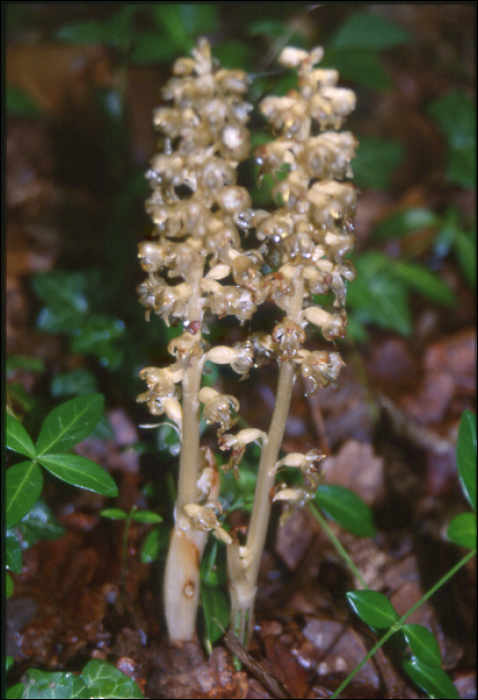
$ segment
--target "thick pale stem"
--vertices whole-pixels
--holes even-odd
[[[197,498],[197,482],[199,474],[200,460],[200,402],[198,396],[201,387],[202,359],[192,358],[190,367],[186,370],[182,384],[182,440],[179,470],[178,493],[176,507],[177,511],[176,516],[178,517],[182,509],[187,503],[196,502]]]
[[[167,558],[164,583],[164,593],[165,611],[170,641],[186,641],[194,638],[200,585],[199,574],[199,565],[207,539],[207,533],[195,529],[183,509],[186,504],[198,502],[198,478],[201,465],[200,444],[200,402],[198,396],[201,386],[201,375],[204,361],[202,357],[191,357],[182,382],[182,442],[179,468],[178,493],[175,508],[175,522]],[[201,320],[202,314],[201,297],[199,285],[203,272],[200,266],[191,276],[194,290],[188,304],[189,321]]]
[[[182,446],[179,470],[178,495],[175,510],[176,521],[172,534],[167,558],[164,583],[165,612],[170,640],[189,640],[194,638],[199,594],[199,564],[207,537],[206,533],[197,531],[193,528],[189,519],[183,512],[184,504],[197,502],[197,485],[200,463],[199,438],[199,411],[200,407],[198,395],[200,389],[202,361],[195,359],[187,370],[183,382],[183,398],[182,402],[183,416]]]
[[[295,373],[293,362],[289,360],[283,360],[280,367],[276,402],[267,439],[262,450],[255,493],[253,509],[249,526],[246,547],[246,559],[240,559],[238,547],[231,547],[228,551],[229,558],[228,565],[231,584],[230,588],[232,604],[232,626],[243,642],[245,633],[249,639],[253,626],[253,613],[260,562],[266,539],[271,506],[271,495],[275,479],[274,467],[277,461],[285,429],[290,403]],[[304,281],[302,276],[303,266],[298,266],[294,281],[294,288],[288,307],[287,316],[297,323],[303,306]]]

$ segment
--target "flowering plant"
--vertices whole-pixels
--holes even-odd
[[[168,368],[147,367],[140,372],[148,390],[137,398],[155,415],[166,414],[182,438],[175,520],[165,571],[164,602],[170,639],[185,640],[194,637],[199,590],[199,563],[210,531],[226,544],[233,628],[243,640],[250,635],[260,559],[266,536],[272,500],[281,500],[300,505],[312,497],[318,481],[319,450],[279,457],[294,382],[298,372],[306,380],[310,393],[320,386],[335,385],[343,362],[338,351],[305,349],[308,326],[317,327],[327,342],[343,337],[348,323],[345,310],[346,282],[354,277],[354,269],[345,257],[353,245],[350,223],[356,200],[354,187],[346,181],[352,175],[350,165],[357,145],[352,133],[337,131],[356,104],[353,91],[336,87],[338,72],[315,68],[324,54],[319,46],[310,52],[294,48],[285,48],[278,59],[286,67],[298,69],[299,87],[284,97],[268,96],[259,105],[276,138],[255,152],[262,176],[268,173],[275,183],[272,193],[278,206],[273,212],[252,209],[249,191],[237,184],[237,166],[250,156],[250,137],[246,125],[252,106],[243,100],[249,84],[245,72],[222,69],[212,57],[208,41],[200,38],[191,58],[178,59],[174,67],[174,75],[162,93],[173,105],[157,109],[153,119],[162,136],[162,152],[153,158],[148,176],[153,192],[147,204],[159,240],[139,244],[139,258],[148,277],[139,288],[140,300],[147,310],[160,316],[166,324],[181,322],[183,332],[167,346],[174,360]],[[240,462],[249,443],[259,441],[262,445],[253,509],[245,541],[222,527],[220,520],[219,477],[212,453],[200,446],[199,422],[202,408],[204,422],[218,425],[219,449],[231,452],[226,466],[240,479]],[[249,427],[231,434],[240,406],[237,398],[200,385],[206,361],[229,366],[243,378],[254,368],[275,359],[279,367],[275,407],[268,432]],[[271,333],[253,333],[237,344],[211,347],[207,339],[209,318],[233,315],[242,326],[266,301],[278,309],[276,323]],[[296,467],[303,475],[303,487],[274,489],[275,475],[283,467]],[[315,296],[331,292],[330,307],[316,304]]]

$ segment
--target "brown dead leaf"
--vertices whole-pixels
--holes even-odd
[[[247,697],[248,686],[247,675],[243,672],[236,671],[224,648],[215,648],[207,661],[198,643],[192,642],[182,644],[161,647],[152,651],[151,656],[151,662],[155,670],[149,676],[147,684],[147,692],[149,697],[158,698],[193,698],[204,699],[213,698],[218,700],[230,698],[239,700]]]

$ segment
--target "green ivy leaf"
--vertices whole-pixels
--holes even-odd
[[[477,522],[475,513],[463,513],[454,517],[450,523],[447,532],[448,539],[458,545],[464,547],[471,549],[475,549],[477,546]]]
[[[395,170],[403,159],[404,153],[404,148],[402,144],[398,142],[386,140],[379,137],[364,137],[360,138],[357,152],[352,164],[352,168],[354,173],[354,181],[357,186],[377,190],[387,190],[390,180]]]
[[[106,496],[113,497],[118,496],[118,489],[113,479],[106,470],[94,462],[84,457],[74,454],[49,454],[38,458],[41,465],[54,475],[64,481],[74,486],[80,487]]]
[[[373,515],[370,509],[358,495],[349,489],[337,485],[329,484],[323,484],[318,487],[314,502],[316,506],[322,509],[334,520],[344,528],[356,535],[360,537],[373,537],[375,534],[375,529],[373,521]]]
[[[50,508],[42,499],[39,499],[27,514],[15,528],[15,529],[21,533],[22,543],[22,548],[25,549],[32,546],[42,540],[52,540],[57,539],[65,534],[65,529],[59,524]]]
[[[206,629],[207,640],[206,641],[207,646],[211,649],[213,644],[224,635],[224,630],[228,628],[230,619],[230,606],[228,598],[222,588],[203,583],[201,584],[201,599]]]
[[[93,659],[86,664],[81,674],[81,679],[88,687],[89,697],[98,698],[121,699],[139,699],[144,697],[136,682],[131,679],[114,667],[106,662]]]
[[[430,666],[417,659],[412,657],[412,659],[403,661],[403,667],[408,676],[433,699],[440,700],[459,700],[460,696],[455,686],[449,676],[440,668]]]
[[[390,22],[378,15],[367,13],[356,13],[349,16],[346,22],[342,24],[328,45],[336,49],[364,49],[378,51],[406,43],[410,40],[410,33],[404,29]]]
[[[169,529],[164,527],[157,527],[150,531],[143,541],[140,553],[140,559],[142,563],[149,564],[158,559],[160,555],[166,553],[169,545],[170,535]]]
[[[477,473],[476,469],[477,457],[477,416],[469,411],[464,411],[460,423],[456,451],[458,472],[463,492],[472,507],[476,512],[477,486]]]
[[[40,496],[43,485],[43,476],[41,470],[38,465],[30,461],[25,461],[8,469],[6,473],[6,528],[9,529],[18,523],[28,512],[36,502]]]
[[[406,235],[412,232],[423,228],[436,227],[440,226],[441,221],[440,217],[432,211],[425,208],[416,207],[403,210],[392,215],[381,221],[374,229],[373,237],[377,240],[386,239]]]
[[[104,395],[97,393],[93,393],[72,399],[64,403],[49,413],[43,422],[37,443],[37,455],[42,456],[53,450],[62,451],[69,449],[87,437],[99,422],[104,410]]]
[[[6,447],[9,449],[31,458],[36,457],[36,452],[34,444],[22,424],[15,418],[7,413],[6,420]]]
[[[70,396],[76,396],[97,392],[97,384],[96,379],[93,373],[83,368],[78,368],[67,372],[61,373],[53,378],[51,385],[51,393],[53,397]]]
[[[87,687],[82,679],[72,673],[58,672],[46,672],[33,669],[28,669],[23,698],[46,699],[55,698],[53,699],[76,698],[87,699],[91,697]]]
[[[417,624],[406,624],[402,627],[402,631],[410,647],[413,654],[422,662],[432,667],[441,668],[441,654],[438,642],[433,634],[424,626]]]
[[[13,531],[6,531],[6,567],[14,573],[21,573],[23,561],[22,549],[20,544]]]
[[[398,614],[391,603],[386,596],[378,592],[367,590],[349,592],[346,594],[349,601],[356,614],[367,624],[372,627],[378,629],[382,629],[389,628],[397,622],[399,618]]]
[[[394,274],[404,281],[409,286],[413,288],[426,297],[436,302],[449,306],[457,305],[457,297],[449,287],[436,273],[432,273],[423,266],[415,263],[403,262],[399,261],[393,268]]]

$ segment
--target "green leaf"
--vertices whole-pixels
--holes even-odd
[[[180,439],[177,431],[174,425],[168,421],[164,421],[157,430],[157,446],[160,451],[166,451],[175,457],[179,454],[181,447]]]
[[[157,524],[162,522],[163,518],[158,514],[154,512],[145,510],[144,511],[136,512],[133,514],[131,519],[136,522],[139,522],[149,524]]]
[[[378,190],[385,190],[389,187],[390,180],[395,170],[403,159],[404,153],[404,148],[402,144],[398,142],[386,140],[379,137],[360,137],[357,152],[352,164],[355,184],[360,187]]]
[[[40,496],[43,485],[43,476],[41,470],[38,465],[30,461],[25,461],[8,469],[6,473],[6,528],[9,529],[18,523],[28,512],[36,502]]]
[[[7,690],[6,695],[7,700],[18,700],[24,698],[24,686],[21,682],[13,686]]]
[[[105,23],[96,21],[85,21],[61,27],[56,33],[56,40],[63,41],[71,44],[86,45],[94,45],[104,43],[105,37]]]
[[[352,81],[369,89],[384,91],[391,89],[391,82],[388,75],[381,65],[379,57],[377,53],[371,50],[363,49],[358,50],[354,49],[350,50],[332,49],[325,52],[323,60],[321,62],[321,67],[333,68],[339,72],[341,79],[347,79]]]
[[[158,63],[169,62],[176,58],[178,53],[178,49],[173,43],[166,41],[157,32],[148,32],[144,31],[137,35],[134,46],[129,55],[128,62],[132,64],[154,64]]]
[[[129,678],[113,666],[103,661],[93,659],[86,664],[81,674],[81,678],[86,684],[90,693],[89,697],[96,698],[123,699],[138,698],[145,698],[135,681]]]
[[[75,698],[87,699],[91,697],[87,687],[82,679],[72,673],[58,672],[46,672],[28,668],[27,672],[23,698],[41,699],[56,698],[54,699]]]
[[[407,337],[411,332],[411,319],[408,304],[408,291],[404,282],[393,275],[393,262],[386,256],[379,252],[371,251],[362,255],[354,261],[357,272],[357,278],[347,286],[347,305],[354,311],[355,321],[365,323],[373,323],[381,327],[398,333]]]
[[[471,549],[475,549],[477,546],[477,521],[475,513],[463,513],[454,517],[450,523],[447,532],[448,539],[458,545],[464,547]]]
[[[38,118],[42,113],[42,111],[38,104],[29,93],[13,85],[7,85],[6,92],[6,102],[7,114],[10,115]]]
[[[434,301],[451,307],[457,303],[457,297],[449,287],[436,273],[432,273],[423,266],[415,263],[401,262],[401,261],[394,266],[393,270],[394,274],[404,281],[411,287],[426,297]]]
[[[71,348],[75,352],[82,354],[93,353],[100,357],[103,355],[108,355],[108,344],[125,334],[125,325],[123,321],[112,316],[100,314],[91,314],[83,323],[80,327],[76,328],[72,334],[73,338]]]
[[[230,619],[230,607],[228,598],[225,593],[220,587],[211,586],[202,582],[201,589],[201,599],[207,635],[208,646],[213,644],[224,635],[224,630],[228,628]]]
[[[91,286],[93,281],[93,274],[89,271],[83,271],[75,273],[61,270],[56,270],[48,273],[37,273],[32,276],[32,286],[35,293],[45,305],[37,319],[37,325],[41,331],[52,333],[69,333],[82,324],[89,307],[86,292]]]
[[[18,404],[25,413],[28,413],[33,407],[35,403],[35,399],[27,391],[22,384],[17,382],[7,383],[7,394],[11,401]]]
[[[449,148],[448,178],[452,182],[468,189],[474,189],[476,185],[476,107],[471,99],[464,94],[456,92],[434,101],[428,110],[447,137]]]
[[[20,544],[13,531],[6,531],[6,567],[14,573],[21,573],[23,561],[22,549]]]
[[[8,378],[12,376],[16,370],[36,373],[40,373],[44,371],[45,367],[44,361],[39,358],[16,355],[7,358],[6,365],[6,373]]]
[[[104,395],[97,393],[93,393],[72,399],[62,404],[49,413],[42,425],[37,443],[37,454],[42,456],[53,450],[62,451],[69,449],[87,437],[99,422],[104,410]]]
[[[432,211],[425,208],[416,207],[403,210],[396,213],[383,220],[375,227],[373,236],[376,240],[380,240],[390,238],[406,235],[419,229],[439,226],[441,222],[440,217]]]
[[[414,657],[410,660],[404,660],[403,665],[404,669],[408,676],[433,699],[441,700],[459,700],[460,696],[455,686],[449,676],[442,669],[427,665]]]
[[[170,535],[169,529],[164,527],[158,527],[151,530],[145,538],[142,545],[140,553],[140,559],[142,563],[148,564],[158,559],[161,554],[166,554],[169,545]]]
[[[406,624],[402,627],[402,631],[413,654],[422,662],[430,666],[441,668],[441,654],[438,642],[433,634],[424,626],[417,624]]]
[[[217,578],[217,570],[216,563],[218,548],[218,542],[216,538],[210,538],[207,544],[201,560],[200,569],[201,584],[208,584],[211,586],[216,586],[220,584]]]
[[[254,71],[257,66],[254,62],[253,54],[249,45],[241,41],[229,38],[221,44],[214,47],[214,56],[219,60],[222,67],[234,70],[239,64],[242,69],[248,72]],[[253,101],[251,96],[248,101]]]
[[[389,628],[397,622],[399,618],[398,614],[391,603],[386,596],[378,592],[367,590],[349,592],[346,594],[349,601],[356,614],[367,624],[372,627],[378,629],[382,629]]]
[[[250,513],[253,507],[255,487],[257,482],[257,473],[251,468],[247,468],[247,463],[244,459],[241,465],[241,472],[240,479],[235,478],[232,471],[224,472],[220,471],[221,488],[222,500],[225,510],[229,510],[236,501],[240,498],[241,508],[245,513]]]
[[[14,589],[14,585],[12,577],[7,573],[9,572],[5,572],[6,582],[6,598],[10,598],[13,593]]]
[[[104,509],[100,511],[100,516],[113,520],[126,520],[128,516],[125,511],[117,508],[110,508],[108,509]]]
[[[477,459],[477,416],[469,411],[464,411],[460,421],[456,452],[458,472],[463,492],[472,507],[476,512],[477,486],[477,473],[476,469]]]
[[[77,396],[97,392],[97,384],[96,379],[93,373],[83,368],[78,368],[67,372],[62,373],[53,378],[51,385],[51,393],[53,397],[69,396],[73,395]]]
[[[65,529],[59,524],[50,508],[42,499],[39,499],[22,520],[15,528],[15,529],[21,533],[22,547],[24,549],[32,546],[42,540],[52,540],[57,539],[65,534]]]
[[[120,48],[124,47],[128,47],[135,33],[134,20],[134,15],[140,7],[140,2],[126,5],[116,12],[105,25],[104,34],[104,39],[106,43],[111,44]]]
[[[223,585],[227,585],[227,570],[225,552],[225,548],[221,546],[216,538],[210,538],[206,546],[201,562],[200,568],[201,586],[203,583],[213,587],[217,587]]]
[[[477,268],[476,264],[477,254],[477,247],[476,238],[474,239],[466,233],[458,230],[454,242],[455,250],[460,266],[468,281],[473,288],[476,288],[477,282]]]
[[[48,454],[38,458],[38,460],[43,467],[62,480],[72,485],[99,493],[106,496],[113,497],[118,496],[118,489],[113,479],[104,468],[92,461],[79,455],[71,454]]]
[[[318,487],[314,502],[316,506],[324,510],[330,517],[347,530],[360,537],[373,537],[375,534],[375,529],[373,521],[373,515],[370,509],[358,495],[349,489],[337,485],[327,484],[323,484]]]
[[[407,43],[410,39],[410,35],[408,31],[386,20],[380,16],[367,13],[356,13],[349,16],[346,22],[342,24],[328,45],[336,49],[365,49],[378,51],[402,44]]]
[[[166,41],[175,45],[178,50],[190,52],[198,36],[212,34],[218,30],[219,24],[218,8],[215,4],[191,3],[162,4],[154,3],[149,6],[149,11],[163,34],[167,34]]]
[[[278,39],[284,36],[289,29],[289,26],[283,20],[275,19],[261,19],[252,22],[247,28],[248,33],[252,36],[262,35],[272,39]]]
[[[6,420],[6,448],[32,458],[36,457],[36,452],[34,444],[22,424],[15,418],[7,413]]]
[[[12,656],[8,655],[5,659],[5,671],[8,673],[13,666],[14,664],[14,660]]]

